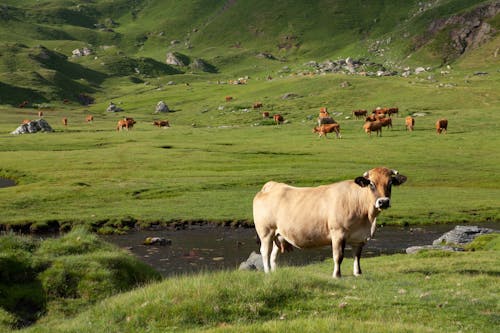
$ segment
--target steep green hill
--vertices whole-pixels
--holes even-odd
[[[388,1],[343,1],[321,0],[270,1],[202,0],[181,1],[171,0],[107,0],[78,2],[63,0],[21,1],[7,0],[0,8],[0,83],[13,89],[14,93],[1,97],[0,104],[16,104],[28,98],[37,103],[62,99],[76,100],[79,93],[91,93],[111,87],[102,84],[110,77],[159,77],[178,73],[207,72],[223,75],[277,75],[284,66],[298,68],[306,62],[345,58],[364,59],[399,73],[407,66],[442,66],[466,58],[471,51],[487,47],[493,43],[500,27],[500,1],[457,0],[392,2]],[[166,54],[176,52],[187,59],[183,66],[172,66],[165,64]],[[73,50],[88,48],[89,53],[83,56],[73,55]],[[473,61],[479,69],[483,62]],[[26,89],[33,92],[26,95]]]

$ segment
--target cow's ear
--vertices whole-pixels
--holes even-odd
[[[357,184],[362,187],[366,187],[367,186],[370,184],[370,180],[364,177],[358,177],[353,181]]]
[[[397,176],[392,177],[392,184],[398,186],[396,185],[400,185],[406,182],[407,178],[406,176],[399,174],[395,175]]]

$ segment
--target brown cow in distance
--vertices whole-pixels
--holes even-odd
[[[153,126],[154,125],[158,127],[170,127],[169,121],[167,120],[156,120],[153,122]]]
[[[315,187],[297,187],[273,181],[267,182],[255,196],[253,200],[253,214],[255,229],[260,240],[260,252],[262,256],[264,272],[268,273],[276,269],[276,261],[278,253],[292,246],[298,248],[314,248],[331,245],[334,265],[333,278],[340,278],[345,246],[350,244],[354,257],[353,276],[361,275],[360,260],[362,249],[369,239],[373,237],[376,227],[376,219],[379,214],[390,207],[392,186],[398,186],[406,182],[407,177],[400,174],[395,170],[382,167],[377,167],[365,172],[362,176],[352,179]]]
[[[341,138],[340,129],[340,125],[337,123],[333,123],[331,124],[324,124],[313,128],[313,133],[318,133],[320,137],[325,136],[323,137],[327,138],[327,133],[331,133],[333,132],[335,133],[337,138],[339,139]]]
[[[377,120],[381,122],[383,127],[388,127],[392,128],[392,119],[390,118],[380,118]]]
[[[93,119],[93,115],[87,115],[85,119],[87,123],[89,123],[93,122],[94,118]]]
[[[277,125],[281,124],[285,121],[284,120],[283,116],[279,114],[275,114],[273,117],[274,120]]]
[[[253,109],[263,108],[261,107],[263,107],[263,103],[261,102],[255,102],[253,105]]]
[[[363,117],[366,117],[367,113],[367,110],[353,110],[352,112],[353,116],[357,119],[359,119]]]
[[[225,99],[226,102],[229,102],[233,100],[233,97],[229,96],[226,96]]]
[[[447,133],[448,120],[443,118],[441,119],[439,119],[436,123],[436,130],[437,134]]]
[[[63,117],[62,120],[62,124],[65,126],[67,126],[68,122],[68,119],[65,117]]]
[[[270,117],[270,113],[266,111],[262,113],[262,117],[265,118],[269,118]]]
[[[415,120],[412,116],[408,116],[405,118],[405,122],[406,130],[412,132],[414,128]]]
[[[128,117],[118,121],[117,125],[116,130],[119,131],[123,130],[125,128],[127,131],[133,127],[136,122],[133,118],[128,118]]]
[[[397,108],[389,108],[387,113],[390,118],[393,114],[397,114],[399,113],[399,109]]]
[[[378,121],[369,122],[365,122],[365,124],[363,126],[365,132],[371,136],[371,132],[375,131],[377,134],[377,136],[382,136],[382,127],[383,127],[381,122],[377,120]]]

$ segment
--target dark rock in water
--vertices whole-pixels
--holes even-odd
[[[21,125],[15,130],[10,134],[15,134],[15,135],[19,134],[23,134],[41,132],[53,132],[53,130],[46,120],[42,119],[31,121],[30,121]]]
[[[463,245],[472,242],[476,237],[480,235],[492,233],[497,231],[492,229],[475,226],[456,226],[454,229],[446,233],[442,236],[434,241],[432,245],[447,245],[452,244]]]
[[[245,262],[242,262],[239,267],[239,270],[252,270],[263,271],[263,263],[261,254],[257,254],[254,250]]]
[[[170,239],[166,239],[161,237],[147,237],[144,241],[144,245],[161,245],[163,246],[172,244],[172,242]]]

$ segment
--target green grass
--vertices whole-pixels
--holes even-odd
[[[205,331],[212,332],[281,332],[285,330],[309,332],[337,331],[342,332],[434,332],[451,331],[474,332],[495,332],[499,321],[498,287],[499,259],[497,252],[478,250],[474,252],[452,253],[432,251],[414,255],[396,255],[376,257],[363,260],[364,275],[357,278],[351,275],[352,259],[347,259],[343,265],[345,277],[339,280],[331,278],[332,261],[301,267],[280,267],[275,273],[266,276],[261,272],[228,271],[209,273],[188,277],[176,277],[107,299],[73,318],[64,320],[56,317],[48,317],[42,322],[24,331],[31,332],[106,332],[110,331],[135,332]]]
[[[448,76],[439,77],[437,82],[421,79],[348,77],[351,87],[342,89],[339,84],[347,78],[341,75],[307,77],[290,77],[268,81],[252,77],[247,85],[235,86],[202,80],[208,75],[195,77],[190,85],[166,85],[165,81],[152,80],[150,85],[130,83],[117,78],[113,85],[118,88],[98,96],[95,104],[86,109],[73,104],[46,109],[44,117],[55,129],[55,133],[15,136],[8,134],[24,119],[35,119],[37,110],[4,108],[0,113],[0,155],[2,162],[0,176],[15,178],[19,185],[0,190],[1,225],[25,225],[39,231],[51,223],[62,225],[91,224],[98,227],[126,225],[130,219],[144,225],[182,220],[227,221],[252,221],[251,204],[254,195],[266,181],[273,179],[301,186],[313,186],[356,177],[372,167],[383,165],[397,169],[408,177],[408,182],[394,191],[392,208],[380,216],[380,223],[410,224],[498,220],[499,170],[498,138],[496,134],[500,118],[497,111],[499,79],[497,72],[486,76],[471,76],[469,71],[456,69]],[[367,136],[362,130],[362,120],[344,119],[355,109],[372,109],[378,106],[399,106],[401,116],[394,118],[394,129],[385,129],[381,138]],[[343,138],[322,140],[310,133],[321,105],[341,114],[334,117],[340,122]],[[282,126],[265,125],[259,112],[251,108],[254,101],[262,101],[267,112],[283,114],[288,123]],[[123,116],[133,116],[138,122],[130,132],[116,132],[116,121]],[[404,117],[415,112],[426,114],[416,118],[416,129],[412,134],[404,130]],[[449,119],[449,133],[439,136],[435,134],[434,123],[441,116]],[[174,112],[167,115],[153,114],[157,100],[164,100]],[[111,99],[126,111],[112,115],[104,111]],[[170,119],[172,127],[167,130],[153,127],[152,120]],[[83,120],[86,114],[94,114],[95,122],[89,125]],[[280,98],[287,92],[296,93],[299,97],[287,100]],[[60,118],[68,116],[68,128],[63,127]],[[456,83],[454,87],[437,87],[441,83]],[[235,98],[230,102],[223,101],[227,94]]]

